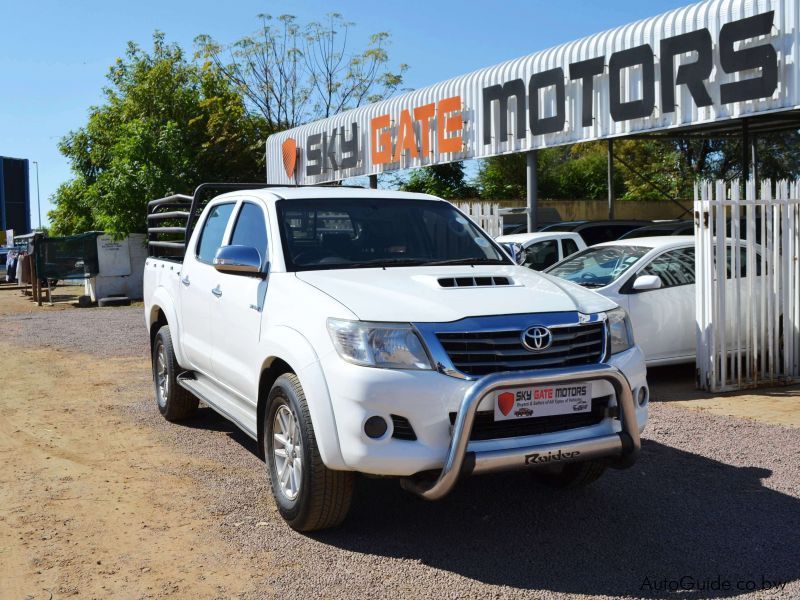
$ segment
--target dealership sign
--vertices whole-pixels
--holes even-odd
[[[405,94],[274,135],[267,140],[267,182],[272,183],[318,183],[356,176],[573,143],[702,124],[800,108],[800,58],[798,29],[800,13],[797,3],[783,0],[713,0],[677,10]]]

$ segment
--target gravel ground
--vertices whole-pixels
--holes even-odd
[[[395,597],[399,595],[445,598],[484,597],[642,596],[651,598],[736,596],[745,593],[736,587],[761,589],[770,582],[789,583],[783,588],[754,593],[764,597],[800,597],[800,430],[689,410],[665,402],[653,404],[639,462],[628,471],[611,471],[589,489],[556,492],[531,484],[525,472],[468,479],[445,501],[430,504],[402,492],[395,481],[361,478],[350,519],[338,530],[303,536],[285,527],[272,502],[254,442],[206,407],[186,425],[170,425],[157,414],[149,388],[142,387],[139,400],[123,409],[123,415],[151,431],[180,457],[176,464],[185,465],[190,457],[200,459],[189,467],[198,487],[198,501],[219,518],[219,529],[208,534],[224,538],[234,552],[268,557],[277,576],[265,577],[252,597]],[[64,313],[43,311],[0,320],[15,342],[71,348],[99,356],[147,356],[147,341],[139,308],[77,310]],[[706,589],[698,594],[665,591],[664,584],[687,576]],[[718,591],[707,587],[727,582],[734,589]]]

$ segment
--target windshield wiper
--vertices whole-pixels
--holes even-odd
[[[425,260],[412,258],[383,258],[366,261],[347,263],[336,263],[335,268],[365,268],[374,267],[378,268],[390,266],[415,266],[427,264]]]
[[[592,282],[573,282],[583,287],[590,288],[590,289],[603,287],[608,284]]]
[[[506,262],[498,258],[488,258],[485,257],[481,258],[471,258],[451,259],[425,262],[424,264],[428,266],[467,265],[472,264],[506,264]]]

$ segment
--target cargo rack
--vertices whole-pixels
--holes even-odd
[[[363,189],[363,186],[322,185],[310,186],[258,183],[201,183],[194,191],[193,195],[175,194],[148,202],[147,228],[148,252],[151,257],[178,261],[182,260],[193,229],[206,203],[218,193],[209,197],[209,192],[221,192],[260,189],[296,187],[349,187]]]

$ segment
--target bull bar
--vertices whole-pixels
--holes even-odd
[[[463,475],[493,472],[539,466],[553,462],[577,462],[597,458],[617,457],[619,465],[627,467],[634,463],[641,446],[633,396],[628,380],[620,370],[613,366],[603,363],[592,365],[530,371],[494,373],[477,380],[467,391],[459,407],[453,428],[450,446],[441,472],[432,484],[412,478],[405,478],[400,481],[404,489],[430,500],[438,500],[447,495]],[[503,388],[555,384],[574,384],[598,380],[608,381],[614,389],[622,427],[620,432],[603,436],[556,443],[487,451],[471,452],[467,450],[477,409],[483,399],[489,394]]]

